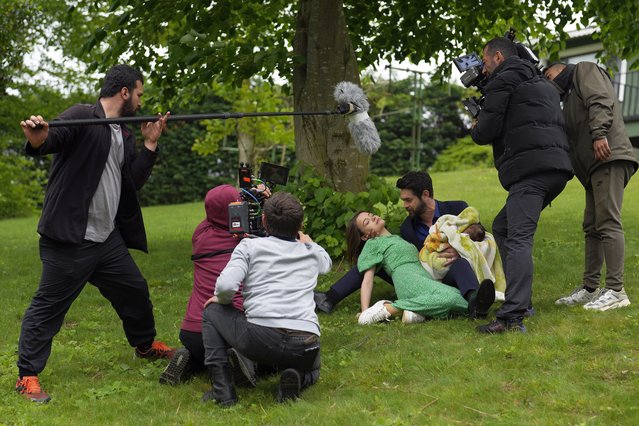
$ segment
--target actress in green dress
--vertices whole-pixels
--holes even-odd
[[[458,289],[446,285],[434,280],[422,266],[418,257],[418,251],[414,245],[391,233],[386,229],[384,220],[370,212],[358,212],[349,223],[347,230],[348,256],[353,261],[357,261],[359,271],[365,273],[361,289],[361,313],[358,319],[359,324],[370,324],[388,320],[392,316],[402,315],[403,322],[407,323],[424,321],[426,317],[433,318],[442,318],[451,313],[467,313],[469,303],[463,298]],[[383,268],[392,278],[398,299],[393,302],[382,300],[369,308],[376,268]]]

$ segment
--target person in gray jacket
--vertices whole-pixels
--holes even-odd
[[[213,387],[204,395],[203,400],[215,400],[219,405],[230,406],[237,402],[227,355],[228,348],[232,347],[254,362],[275,367],[282,372],[277,397],[279,402],[300,397],[301,390],[315,383],[319,379],[320,359],[320,329],[315,307],[313,292],[319,274],[329,273],[332,263],[328,253],[308,236],[300,231],[303,221],[303,208],[297,199],[288,193],[276,193],[264,203],[263,222],[269,237],[242,240],[232,253],[230,261],[221,273],[217,281],[214,296],[206,302],[203,314],[202,335],[205,351],[204,363],[209,371]],[[234,309],[231,302],[241,283],[244,303],[244,312]]]
[[[628,306],[630,302],[624,288],[624,252],[625,242],[621,219],[621,213],[624,190],[639,165],[626,132],[621,109],[608,73],[593,62],[582,62],[575,65],[559,63],[547,67],[543,74],[552,81],[562,97],[566,129],[571,149],[571,159],[575,173],[585,189],[586,197],[583,225],[585,237],[585,266],[582,283],[570,294],[557,300],[556,305],[582,305],[585,309],[603,311]],[[601,273],[604,262],[606,266],[605,288],[600,289]]]

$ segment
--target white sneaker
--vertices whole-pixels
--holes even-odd
[[[603,289],[600,293],[599,297],[584,305],[584,309],[590,310],[603,311],[624,307],[630,305],[629,299],[623,287],[620,291],[615,291],[611,289]]]
[[[363,325],[367,325],[381,322],[388,321],[391,316],[390,312],[386,309],[384,305],[391,302],[387,300],[380,300],[370,307],[362,312],[359,316],[358,320],[358,324]]]
[[[412,311],[404,310],[402,316],[402,323],[406,324],[421,323],[426,321],[425,317]]]
[[[584,287],[578,287],[569,295],[561,298],[555,301],[555,305],[567,305],[571,306],[578,305],[584,305],[596,299],[600,294],[600,289],[597,289],[593,292],[588,292]]]

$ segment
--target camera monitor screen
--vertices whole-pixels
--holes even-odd
[[[457,58],[453,59],[453,61],[459,71],[459,72],[463,72],[470,68],[477,66],[481,68],[483,67],[483,63],[477,54],[473,53],[461,56]]]
[[[288,179],[289,169],[285,167],[269,163],[261,163],[260,172],[260,178],[265,181],[275,184],[280,185],[286,185]]]

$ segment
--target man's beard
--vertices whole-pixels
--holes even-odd
[[[131,117],[136,115],[136,109],[134,105],[133,104],[133,99],[131,96],[131,98],[123,103],[120,109],[120,117]]]
[[[419,200],[418,204],[414,210],[409,211],[409,215],[413,218],[415,217],[419,217],[425,212],[427,208],[426,203],[422,202],[424,201]]]

